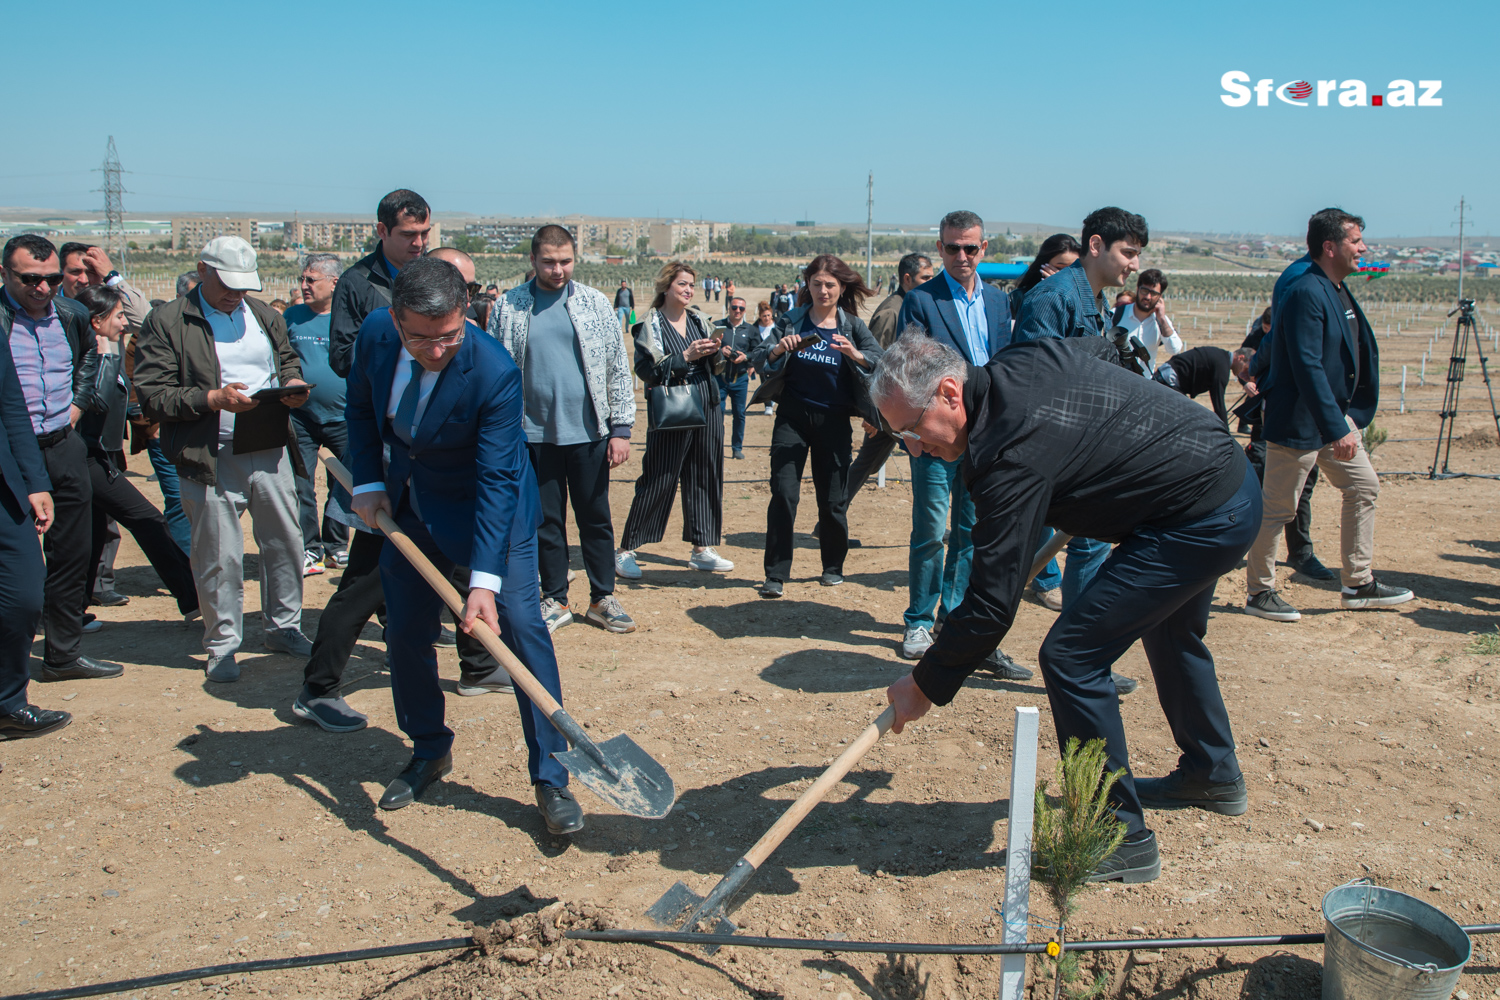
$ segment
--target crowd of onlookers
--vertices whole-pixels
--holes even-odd
[[[662,540],[680,492],[686,566],[713,573],[735,568],[721,553],[725,460],[744,459],[747,413],[772,416],[761,596],[779,598],[792,577],[796,518],[804,472],[813,477],[819,584],[842,585],[852,538],[847,514],[854,495],[904,442],[870,401],[869,385],[883,352],[910,326],[982,366],[1011,343],[1047,336],[1108,336],[1140,374],[1184,395],[1205,395],[1226,422],[1225,386],[1237,378],[1247,391],[1238,415],[1276,523],[1252,552],[1247,612],[1282,621],[1297,615],[1274,591],[1274,536],[1284,523],[1293,567],[1314,578],[1334,578],[1312,553],[1307,510],[1319,463],[1345,496],[1345,593],[1368,586],[1375,478],[1352,430],[1325,458],[1303,415],[1263,408],[1278,302],[1236,351],[1185,347],[1166,310],[1167,276],[1148,268],[1107,308],[1102,295],[1111,246],[1145,234],[1138,216],[1107,208],[1085,220],[1083,239],[1052,235],[1008,294],[977,277],[987,247],[981,218],[967,211],[944,216],[935,252],[902,257],[883,301],[867,311],[874,289],[833,254],[815,256],[797,278],[752,304],[734,286],[679,259],[663,264],[643,312],[624,280],[612,297],[572,279],[578,246],[566,229],[546,225],[533,236],[529,278],[507,291],[475,281],[473,261],[456,249],[428,249],[429,207],[414,191],[394,191],[379,203],[376,248],[349,267],[334,253],[308,253],[289,297],[264,302],[255,249],[235,236],[210,240],[170,301],[147,302],[98,247],[19,235],[5,244],[0,319],[11,349],[0,353],[0,417],[12,447],[0,456],[0,503],[0,736],[30,735],[66,724],[67,714],[34,707],[26,697],[31,642],[39,620],[45,633],[41,680],[118,677],[125,668],[84,654],[83,637],[103,626],[89,608],[126,604],[112,576],[121,529],[131,533],[189,624],[201,620],[207,680],[234,682],[244,641],[242,519],[248,512],[259,550],[263,645],[308,662],[293,711],[333,732],[366,724],[338,692],[344,666],[367,620],[382,613],[381,538],[352,513],[349,495],[328,476],[321,505],[315,487],[319,452],[348,453],[345,387],[361,326],[389,304],[399,271],[424,255],[449,261],[468,285],[467,330],[497,339],[522,373],[521,421],[542,511],[536,536],[540,610],[550,632],[576,621],[568,546],[578,545],[589,594],[576,615],[616,634],[638,627],[616,594],[616,579],[640,580],[652,565],[638,551]],[[974,556],[974,507],[958,461],[912,455],[909,591],[900,655],[918,660],[964,595]],[[1072,538],[1064,572],[1050,562],[1030,588],[1038,604],[1060,611],[1087,585],[1111,550],[1108,541]],[[507,674],[473,638],[446,628],[437,641],[460,646],[460,696],[512,690]],[[646,448],[626,519],[616,538],[609,493],[611,471],[628,460],[633,437]],[[335,570],[343,573],[314,638],[302,631],[303,578]],[[146,451],[163,500],[159,511],[126,476],[127,456]],[[998,650],[987,663],[1000,677],[1027,678],[1031,672]],[[693,301],[700,294],[724,313],[713,320]]]

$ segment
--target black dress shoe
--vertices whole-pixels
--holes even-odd
[[[566,788],[559,788],[538,783],[534,786],[537,805],[542,814],[549,833],[555,836],[571,834],[582,830],[584,826],[583,811],[570,791]]]
[[[41,680],[48,682],[68,680],[110,678],[122,675],[124,669],[122,665],[106,661],[95,660],[86,656],[80,656],[71,663],[59,666],[44,663]]]
[[[1117,881],[1128,883],[1139,883],[1152,881],[1160,876],[1161,866],[1157,842],[1153,832],[1146,831],[1133,840],[1128,839],[1119,846],[1116,851],[1104,860],[1089,878],[1089,882]]]
[[[1180,770],[1175,770],[1165,777],[1136,779],[1135,786],[1138,797],[1143,808],[1163,810],[1186,808],[1195,808],[1230,816],[1243,815],[1248,809],[1246,786],[1242,775],[1230,782],[1214,783],[1187,775]]]
[[[123,606],[129,603],[129,597],[112,590],[107,590],[94,595],[89,602],[90,606],[113,607]]]
[[[1138,682],[1134,679],[1112,671],[1111,677],[1118,696],[1127,695],[1135,691],[1138,687]]]
[[[66,727],[72,720],[69,712],[43,709],[37,706],[28,704],[12,713],[0,716],[0,739],[7,740],[40,736]]]
[[[403,808],[419,798],[430,785],[452,771],[452,757],[449,753],[436,760],[418,758],[414,757],[404,770],[387,787],[378,804],[381,809],[392,810]]]
[[[984,662],[983,669],[987,669],[1001,679],[1013,681],[1024,681],[1033,678],[1033,671],[1018,664],[1001,650],[997,648]]]
[[[1322,564],[1315,555],[1309,554],[1304,558],[1297,560],[1289,560],[1289,564],[1296,572],[1313,580],[1326,581],[1337,579],[1339,574]]]

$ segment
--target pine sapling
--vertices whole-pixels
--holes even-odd
[[[1071,984],[1079,976],[1076,953],[1066,952],[1066,923],[1076,910],[1076,898],[1098,868],[1123,842],[1127,827],[1115,817],[1107,799],[1114,784],[1125,774],[1124,768],[1105,774],[1107,758],[1104,740],[1095,738],[1082,746],[1076,737],[1069,739],[1055,771],[1060,793],[1055,805],[1046,795],[1046,784],[1036,790],[1031,878],[1045,886],[1059,919],[1054,966],[1053,1000],[1059,1000],[1065,978]],[[1077,1000],[1097,995],[1106,983],[1102,974],[1086,991],[1074,995]]]

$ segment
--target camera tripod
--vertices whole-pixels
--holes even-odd
[[[1437,447],[1429,479],[1449,476],[1448,460],[1456,421],[1461,386],[1464,378],[1468,348],[1472,338],[1488,394],[1498,436],[1500,436],[1500,412],[1496,408],[1495,396],[1474,315],[1475,299],[1460,298],[1458,306],[1447,314],[1450,318],[1458,313],[1455,331],[1439,430]]]

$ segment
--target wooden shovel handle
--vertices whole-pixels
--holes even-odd
[[[814,807],[891,728],[895,717],[894,705],[889,705],[835,761],[813,783],[744,856],[758,869]],[[1061,551],[1072,536],[1056,531],[1053,537],[1036,556],[1028,580],[1028,585],[1047,563]]]
[[[381,511],[378,517],[378,526],[462,622],[465,610],[465,602],[456,589],[388,515]],[[525,666],[521,664],[484,621],[476,619],[471,632],[495,658],[538,708],[549,718],[561,709],[560,705]],[[322,454],[323,462],[346,490],[353,491],[352,476],[338,459]]]

